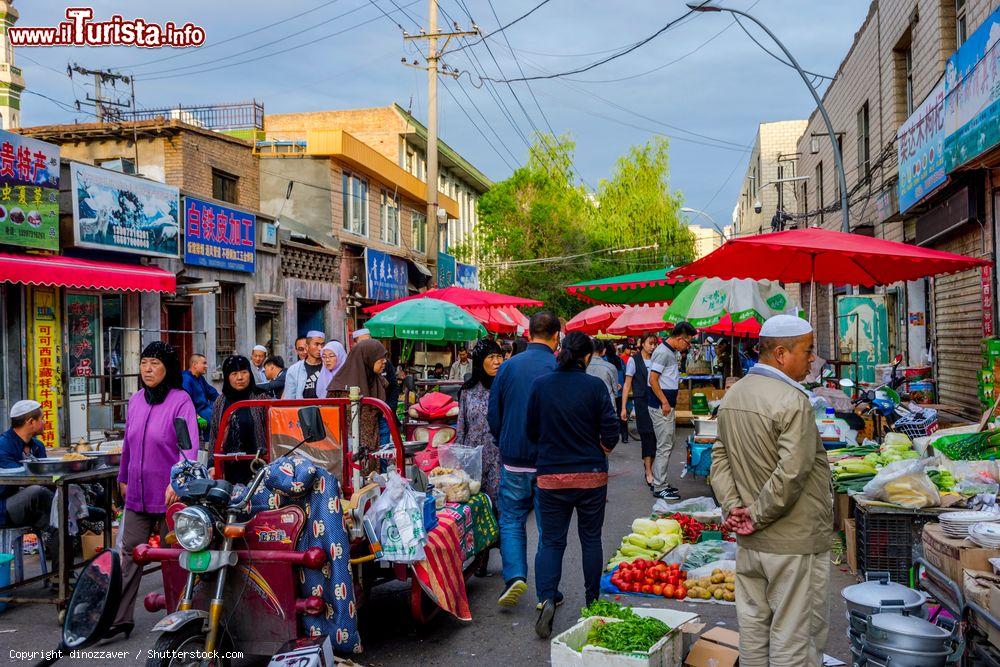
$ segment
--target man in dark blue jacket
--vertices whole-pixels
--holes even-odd
[[[205,356],[195,352],[189,359],[189,368],[182,373],[183,390],[190,396],[199,417],[210,423],[212,414],[213,405],[219,394],[217,390],[206,381],[205,376],[207,372],[207,361]]]
[[[526,435],[526,415],[531,386],[537,378],[554,370],[556,366],[554,353],[558,346],[561,323],[553,313],[543,311],[531,316],[529,327],[530,342],[525,350],[502,364],[491,388],[488,415],[489,426],[501,454],[501,475],[499,491],[499,508],[500,548],[505,586],[497,602],[503,607],[513,607],[527,588],[527,540],[525,526],[529,512],[536,508],[536,527],[538,523],[535,470],[537,447]]]

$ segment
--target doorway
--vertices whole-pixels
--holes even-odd
[[[325,301],[297,300],[297,335],[301,336],[312,330],[325,331],[325,323],[324,310],[327,304]]]
[[[187,361],[192,353],[197,352],[204,354],[204,350],[195,350],[193,344],[192,327],[193,319],[191,302],[163,302],[161,306],[161,316],[162,328],[166,330],[161,335],[161,339],[168,343],[176,349],[182,366],[186,367]]]

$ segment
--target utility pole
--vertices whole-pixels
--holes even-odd
[[[438,130],[437,107],[437,78],[440,73],[457,78],[458,70],[443,63],[439,66],[442,52],[452,38],[480,35],[479,30],[474,23],[471,31],[462,31],[456,22],[453,32],[440,32],[438,26],[438,0],[429,0],[428,9],[428,30],[416,35],[410,35],[404,32],[404,41],[428,40],[428,52],[426,56],[426,65],[421,65],[415,60],[411,65],[403,58],[404,65],[426,69],[428,74],[427,115],[428,134],[426,156],[427,168],[426,173],[428,237],[427,242],[428,254],[432,261],[436,263],[439,247],[440,230],[438,200]],[[442,47],[438,48],[440,38],[444,40]]]
[[[83,105],[93,106],[95,116],[98,122],[103,123],[109,120],[121,120],[122,114],[117,110],[124,108],[134,108],[134,84],[131,77],[113,72],[109,70],[93,70],[82,67],[75,63],[71,66],[67,66],[67,73],[70,78],[76,73],[85,76],[93,76],[93,83],[95,91],[93,98],[88,94],[85,101],[76,100],[76,106],[79,111]],[[111,82],[113,89],[118,81],[132,86],[132,102],[105,98],[103,88],[104,84]]]

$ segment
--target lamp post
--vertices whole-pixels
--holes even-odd
[[[801,77],[812,95],[825,124],[830,139],[840,185],[842,217],[842,232],[850,233],[850,228],[846,179],[842,157],[832,123],[819,95],[793,56],[781,41],[760,21],[750,14],[743,11],[714,4],[711,0],[693,0],[686,3],[689,10],[697,12],[728,12],[732,14],[742,16],[752,21],[765,31],[782,50]]]
[[[704,216],[719,234],[724,243],[729,240],[723,230],[709,214],[704,211],[688,207],[682,207],[679,211],[686,213]]]

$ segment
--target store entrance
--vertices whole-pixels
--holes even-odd
[[[161,334],[161,338],[176,349],[181,365],[186,368],[188,360],[191,354],[196,352],[204,354],[205,350],[195,350],[193,344],[193,337],[191,332],[193,328],[192,307],[190,302],[164,302],[161,307],[161,317],[162,327],[165,331]]]
[[[301,336],[306,334],[310,330],[324,331],[324,309],[327,302],[321,301],[297,300],[297,335]]]

